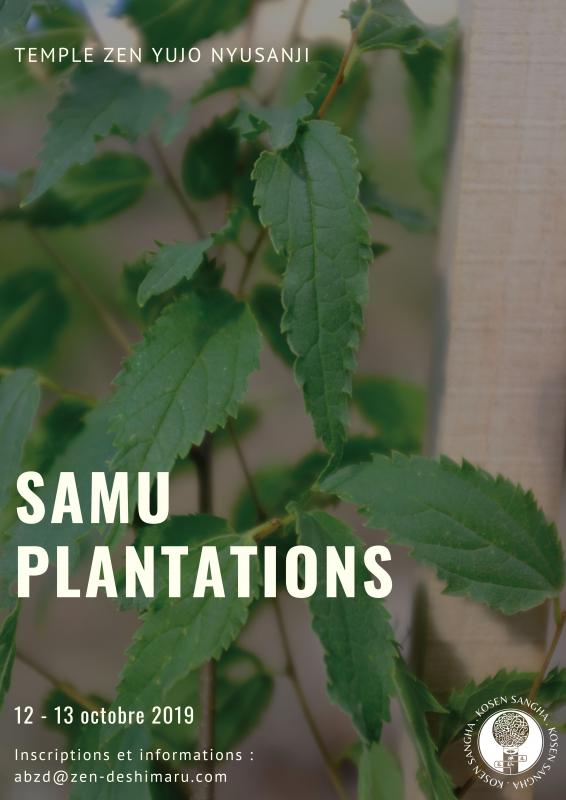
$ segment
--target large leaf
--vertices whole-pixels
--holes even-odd
[[[558,594],[564,584],[564,556],[554,525],[546,519],[531,493],[501,477],[496,478],[466,462],[459,465],[444,456],[439,461],[418,457],[409,458],[395,453],[391,459],[376,455],[371,463],[346,467],[323,481],[322,488],[360,505],[371,526],[386,529],[394,542],[410,547],[415,558],[436,568],[440,578],[446,582],[446,593],[469,596],[474,600],[509,613],[531,608]]]
[[[361,186],[361,199],[364,206],[367,210],[398,222],[408,230],[415,233],[430,232],[434,226],[433,221],[421,211],[403,205],[383,193],[379,186],[367,179],[364,179]]]
[[[353,398],[355,403],[368,422],[373,426],[387,448],[406,452],[420,451],[424,434],[426,410],[426,400],[424,391],[416,385],[397,379],[372,376],[364,376],[356,379],[354,383]]]
[[[403,776],[398,763],[391,753],[383,744],[375,743],[368,748],[363,749],[358,768],[358,800],[404,800]]]
[[[258,367],[260,339],[256,323],[247,306],[223,291],[214,290],[205,294],[193,293],[183,297],[168,307],[125,363],[123,370],[117,378],[117,390],[111,402],[118,455],[114,467],[132,474],[142,471],[167,471],[171,469],[177,456],[185,456],[192,445],[200,443],[205,433],[224,425],[229,416],[234,416],[246,390],[249,374]]]
[[[528,697],[537,674],[522,672],[501,670],[497,674],[486,679],[477,685],[473,680],[460,689],[453,690],[446,704],[448,714],[442,717],[437,743],[440,751],[460,735],[468,722],[476,718],[476,710],[495,697],[509,698],[511,704],[511,697]],[[541,684],[536,700],[548,711],[566,704],[566,669],[555,668],[549,673]]]
[[[13,608],[7,615],[0,626],[0,709],[2,708],[5,697],[9,689],[13,664],[16,652],[16,646],[15,639],[20,606],[17,602]]]
[[[29,18],[34,0],[0,0],[0,36],[4,37],[6,34],[16,30],[20,30],[24,28]]]
[[[86,415],[92,406],[79,398],[65,397],[57,402],[47,413],[42,416],[26,447],[25,460],[26,467],[44,475],[48,473],[57,458],[83,429]]]
[[[238,134],[231,128],[232,114],[217,118],[207,127],[189,140],[184,154],[182,166],[182,176],[184,187],[190,196],[198,200],[207,200],[222,192],[228,191],[234,179],[238,157]]]
[[[225,593],[225,597],[215,597],[210,589],[202,599],[194,597],[197,564],[200,556],[200,549],[191,550],[182,567],[182,598],[170,599],[166,590],[153,602],[142,618],[141,625],[128,652],[128,660],[121,677],[116,703],[125,707],[144,710],[162,702],[167,692],[209,659],[218,657],[234,640],[247,620],[249,606],[259,590],[259,572],[257,559],[251,560],[251,597],[238,597],[238,560],[230,554],[230,546],[254,543],[238,536],[227,534],[224,538],[215,540]]]
[[[55,108],[49,115],[50,127],[44,138],[44,144],[40,156],[40,166],[31,192],[26,201],[31,203],[51,187],[75,164],[84,164],[94,156],[96,142],[112,133],[116,133],[132,141],[147,133],[156,117],[164,111],[168,100],[168,93],[159,86],[142,84],[136,73],[119,69],[107,64],[83,66],[73,73],[69,87],[60,98]]]
[[[262,224],[270,228],[275,250],[285,253],[288,262],[283,281],[284,327],[291,349],[297,357],[295,372],[304,393],[307,409],[313,418],[316,432],[331,452],[339,452],[346,436],[347,408],[362,323],[362,306],[367,296],[367,269],[372,257],[368,232],[368,221],[358,199],[359,176],[355,156],[349,142],[331,122],[315,121],[305,125],[291,148],[278,154],[264,153],[256,164],[254,175],[256,181],[255,200],[259,206]]]
[[[137,155],[107,152],[98,156],[86,164],[73,167],[49,190],[31,205],[0,212],[0,219],[21,219],[34,226],[55,227],[70,225],[79,226],[100,222],[129,208],[141,199],[150,181],[151,172],[146,162]]]
[[[146,48],[188,48],[200,40],[208,38],[218,32],[226,32],[237,26],[246,16],[253,0],[232,0],[228,3],[224,0],[162,0],[157,4],[151,0],[124,0],[120,5],[120,15],[128,17],[141,32]]]
[[[22,545],[43,546],[51,557],[55,556],[57,546],[71,546],[71,561],[76,560],[77,552],[76,544],[91,531],[90,514],[92,471],[97,471],[110,473],[109,464],[113,455],[112,438],[108,432],[109,424],[108,406],[104,404],[96,408],[85,417],[82,430],[71,442],[65,451],[57,458],[45,479],[45,486],[37,492],[45,503],[47,510],[44,520],[33,525],[18,522],[10,532],[10,537],[2,549],[0,560],[0,598],[7,597],[10,586],[17,576],[17,548]],[[74,472],[84,523],[76,524],[70,521],[67,514],[62,523],[55,527],[50,523],[51,515],[49,510],[53,506],[59,478],[61,472]],[[108,525],[99,526],[102,531],[108,531]]]
[[[364,584],[369,575],[365,569],[363,558],[363,545],[347,526],[324,512],[313,512],[298,515],[299,542],[315,550],[318,563],[318,581],[317,590],[310,600],[314,628],[320,639],[325,652],[329,694],[351,717],[362,739],[367,743],[379,741],[383,722],[389,719],[389,699],[393,691],[393,676],[396,652],[393,633],[389,621],[389,615],[382,602],[371,597],[365,592]],[[346,547],[355,547],[356,557],[355,597],[346,597],[340,587],[336,598],[327,597],[327,548],[334,546],[342,556]]]
[[[175,287],[182,281],[192,278],[202,263],[206,252],[213,244],[212,237],[193,243],[177,243],[170,245],[162,246],[156,254],[146,259],[150,267],[149,271],[141,283],[137,295],[138,304],[143,307],[150,298],[164,293]]]
[[[442,714],[445,710],[438,703],[423,683],[410,673],[403,661],[399,657],[395,674],[395,681],[397,693],[417,754],[419,762],[419,782],[428,800],[456,800],[451,779],[440,764],[436,747],[431,736],[427,721],[426,714],[430,712]]]
[[[30,432],[40,399],[40,394],[35,374],[28,370],[19,370],[1,379],[0,386],[0,447],[2,454],[0,465],[0,509],[3,509],[15,489],[15,485],[20,469],[25,441]]]
[[[0,364],[11,366],[37,365],[52,352],[58,336],[69,318],[69,306],[59,287],[59,283],[53,272],[41,269],[32,268],[22,270],[7,276],[0,282]]]

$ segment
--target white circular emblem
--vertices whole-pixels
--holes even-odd
[[[544,743],[544,736],[539,724],[531,715],[516,709],[508,709],[491,714],[481,726],[478,736],[478,750],[481,757],[489,768],[503,775],[519,775],[531,769],[542,758]]]

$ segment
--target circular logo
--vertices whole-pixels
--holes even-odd
[[[518,775],[533,768],[543,755],[544,737],[540,726],[534,718],[522,711],[514,709],[510,709],[495,713],[488,717],[482,725],[478,734],[478,750],[481,757],[488,767],[503,775]]]

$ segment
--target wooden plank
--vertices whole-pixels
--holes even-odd
[[[445,302],[441,362],[432,450],[467,459],[532,488],[548,514],[557,517],[562,483],[566,410],[566,7],[563,0],[474,0],[465,4],[469,17],[464,47],[463,96],[456,150],[446,204],[442,254]],[[505,666],[520,669],[538,669],[546,632],[546,612],[539,610],[511,618],[495,614],[464,599],[441,597],[432,581],[428,587],[429,617],[424,672],[431,685],[440,692],[468,677],[482,678]],[[492,796],[493,790],[473,789],[469,797]]]

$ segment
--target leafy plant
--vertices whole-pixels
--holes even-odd
[[[60,472],[75,472],[81,504],[88,512],[90,473],[197,470],[200,513],[177,517],[153,529],[131,514],[137,550],[149,544],[191,545],[191,552],[215,544],[227,596],[194,598],[192,570],[183,575],[181,597],[168,597],[164,564],[157,563],[157,597],[147,603],[118,591],[121,609],[137,608],[142,614],[113,700],[85,695],[51,676],[55,692],[45,700],[49,725],[59,697],[79,708],[120,707],[139,709],[167,703],[196,706],[200,748],[229,748],[258,724],[270,700],[274,675],[238,642],[251,613],[262,604],[259,561],[253,561],[248,598],[235,595],[236,570],[228,549],[235,544],[276,545],[280,572],[287,548],[300,542],[318,554],[319,585],[309,602],[313,629],[324,649],[329,696],[351,717],[361,800],[401,800],[404,791],[399,766],[380,740],[393,698],[399,702],[418,755],[420,784],[429,800],[455,798],[455,787],[438,754],[458,736],[471,710],[486,696],[513,690],[531,694],[554,709],[566,702],[565,670],[546,672],[552,648],[538,674],[504,672],[453,690],[444,707],[408,668],[383,601],[362,592],[365,547],[359,536],[328,510],[339,498],[357,505],[372,528],[386,529],[393,544],[408,546],[413,557],[436,570],[447,589],[509,614],[552,600],[556,614],[555,646],[566,620],[557,599],[564,584],[564,558],[557,534],[529,492],[469,464],[420,457],[426,405],[421,389],[387,376],[355,376],[370,264],[385,248],[371,243],[369,215],[386,216],[414,230],[430,230],[431,219],[384,196],[364,168],[363,182],[357,148],[363,151],[362,121],[369,90],[366,54],[383,49],[398,51],[407,70],[417,161],[425,185],[437,194],[446,138],[446,100],[452,74],[455,26],[427,27],[402,0],[354,0],[344,14],[353,29],[345,54],[321,43],[313,66],[283,77],[281,90],[259,100],[254,66],[243,63],[222,66],[176,112],[158,81],[145,81],[136,72],[100,62],[66,69],[35,172],[1,179],[8,199],[0,215],[3,224],[20,225],[41,249],[50,269],[34,266],[3,278],[0,308],[0,414],[2,534],[0,570],[5,614],[0,630],[0,700],[9,688],[20,608],[11,594],[18,545],[71,546],[74,566],[93,541],[119,542],[121,526],[62,523],[55,531],[47,520],[31,528],[14,520],[15,479],[23,465],[48,472],[43,497],[52,501]],[[95,226],[140,202],[153,177],[153,166],[136,152],[99,150],[99,141],[118,136],[131,148],[147,137],[168,189],[188,221],[187,241],[162,244],[123,269],[129,315],[139,327],[141,340],[131,348],[121,322],[48,239],[50,228]],[[292,371],[322,447],[293,464],[275,464],[251,475],[239,441],[258,419],[254,408],[242,404],[265,345]],[[71,322],[67,297],[76,289],[126,358],[107,398],[96,401],[65,389],[32,368],[47,370],[60,332]],[[125,0],[117,11],[132,24],[147,47],[184,47],[253,19],[254,2]],[[43,4],[32,14],[32,2],[0,2],[2,45],[35,36],[78,43],[98,35],[82,12]],[[114,760],[121,749],[196,747],[196,728],[172,727],[165,743],[156,729],[118,726],[105,735],[89,728],[65,730],[79,750],[106,747]],[[232,445],[243,467],[245,485],[229,522],[213,516],[211,477],[215,451]],[[300,683],[280,606],[275,598],[273,606],[291,680],[338,797],[348,796],[333,753],[329,753]],[[188,139],[178,175],[163,147],[183,134],[196,106],[219,92],[232,92],[230,110]],[[352,549],[358,593],[325,595],[326,545]],[[201,203],[222,195],[230,204],[224,225],[211,233],[201,220]],[[73,798],[112,798],[111,784],[76,787]],[[371,435],[351,435],[349,415],[353,406],[371,429]],[[41,390],[52,402],[34,426]],[[267,268],[250,286],[258,262]],[[146,784],[131,797],[150,798]],[[199,672],[206,691],[198,693]]]

